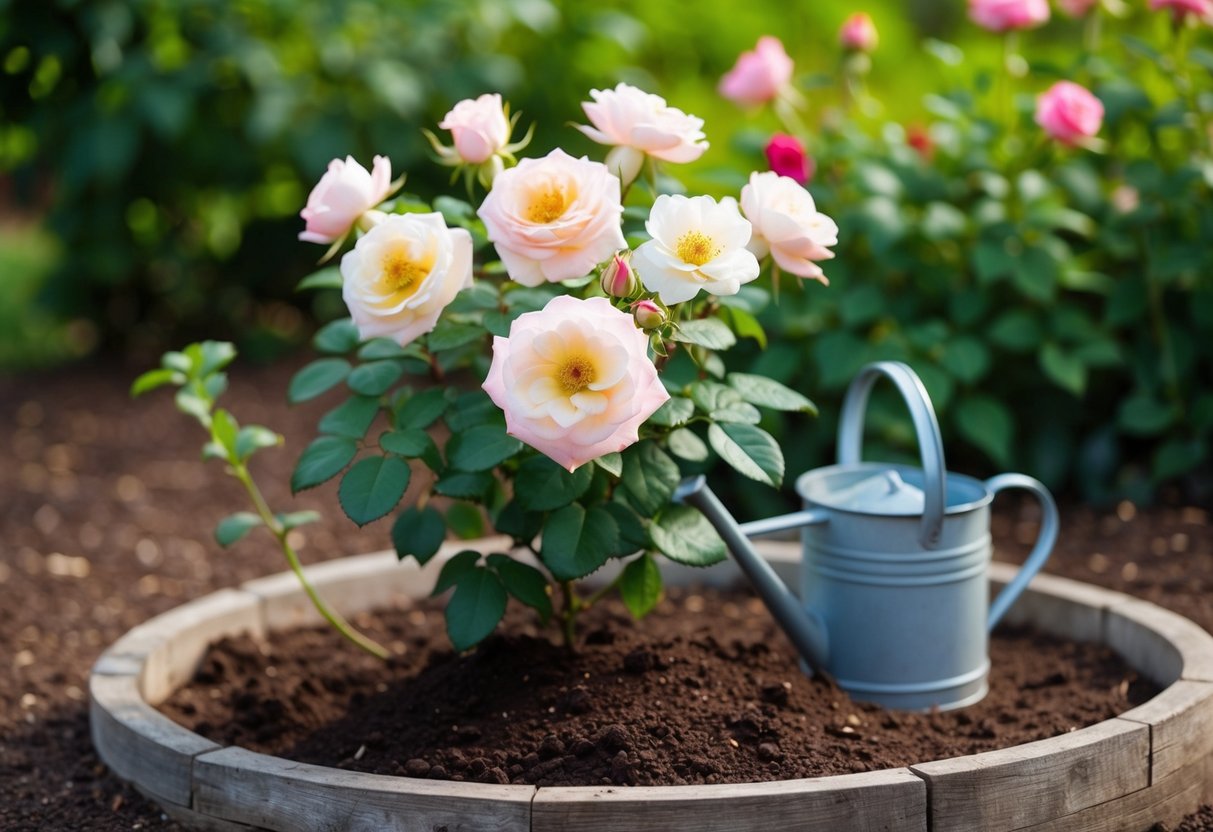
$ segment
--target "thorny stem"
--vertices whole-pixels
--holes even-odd
[[[570,651],[575,650],[576,642],[576,615],[582,607],[582,602],[575,592],[572,581],[566,580],[560,582],[564,602],[560,615],[562,622],[562,631],[565,647]]]
[[[254,481],[246,465],[241,463],[233,466],[233,474],[243,484],[261,519],[277,540],[291,567],[317,611],[345,638],[361,649],[382,660],[388,659],[390,654],[384,647],[355,629],[337,612],[328,607],[306,576],[297,554],[287,540],[288,532],[272,512]]]

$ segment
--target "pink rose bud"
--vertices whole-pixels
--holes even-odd
[[[1053,138],[1066,145],[1075,145],[1099,132],[1105,110],[1099,99],[1082,86],[1068,81],[1059,81],[1037,98],[1035,121]]]
[[[1150,0],[1150,8],[1153,10],[1170,9],[1176,20],[1180,20],[1189,14],[1205,19],[1213,17],[1213,0]]]
[[[968,11],[970,20],[989,31],[996,32],[1034,28],[1043,24],[1049,20],[1050,14],[1048,0],[969,0]]]
[[[1061,12],[1068,17],[1073,18],[1080,18],[1084,16],[1093,8],[1099,4],[1099,0],[1057,0],[1057,5]]]
[[[601,288],[608,296],[616,298],[626,298],[635,294],[639,287],[639,282],[629,264],[630,258],[630,252],[622,254],[616,253],[608,264],[603,269],[600,282]]]
[[[510,124],[505,114],[501,95],[493,93],[461,101],[439,122],[439,127],[450,131],[453,137],[455,149],[462,161],[468,164],[478,165],[487,161],[497,153],[508,143],[510,136]]]
[[[374,157],[373,169],[370,173],[351,156],[345,160],[335,159],[329,163],[328,169],[309,195],[307,203],[300,215],[306,224],[306,230],[298,234],[299,240],[329,245],[346,235],[362,215],[385,200],[391,191],[391,164],[385,156]]]
[[[921,125],[914,124],[908,127],[906,133],[906,141],[908,146],[915,150],[924,161],[931,161],[934,155],[935,146],[928,130]]]
[[[754,50],[743,52],[732,69],[721,80],[718,89],[721,95],[739,104],[746,105],[762,104],[776,98],[782,89],[790,83],[794,65],[779,39],[771,36],[760,37]]]
[[[631,309],[637,325],[644,331],[649,332],[663,325],[667,320],[667,316],[664,310],[653,300],[642,300],[632,304]]]
[[[876,48],[878,41],[878,35],[872,19],[866,12],[856,12],[848,17],[841,27],[839,34],[840,43],[845,49],[862,52],[871,52]]]
[[[779,174],[793,179],[803,185],[810,181],[814,171],[814,163],[807,155],[801,142],[793,136],[779,133],[772,136],[765,149],[765,153],[771,170]]]

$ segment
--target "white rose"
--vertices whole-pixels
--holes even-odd
[[[500,94],[493,93],[461,101],[445,116],[439,127],[451,131],[456,151],[463,162],[471,164],[481,164],[497,154],[508,143],[511,131]]]
[[[751,237],[751,224],[739,214],[736,201],[727,197],[719,203],[707,196],[692,197],[660,195],[654,203],[645,227],[652,239],[635,250],[632,263],[644,287],[658,294],[663,304],[670,305],[692,299],[702,290],[715,295],[731,295],[737,293],[741,285],[758,277],[760,269],[757,259],[746,247]]]
[[[741,192],[741,208],[753,227],[753,236],[748,247],[757,257],[763,257],[769,252],[780,269],[798,276],[828,282],[822,270],[814,261],[830,259],[835,256],[827,247],[837,244],[838,227],[830,217],[817,211],[813,198],[808,191],[793,179],[773,172],[751,173],[750,181]]]
[[[622,212],[620,181],[603,164],[569,156],[558,148],[541,159],[523,159],[519,164],[500,173],[478,211],[485,224],[487,233],[512,280],[528,287],[585,276],[616,251],[627,247],[620,227]]]
[[[358,240],[353,250],[346,253],[341,262],[343,297],[362,338],[385,337],[404,345],[433,329],[441,313],[459,291],[472,283],[472,238],[466,230],[447,228],[440,213],[389,215]]]
[[[578,129],[597,143],[613,146],[605,163],[626,183],[631,182],[638,174],[646,155],[665,162],[686,163],[697,160],[708,147],[702,128],[703,120],[667,105],[664,98],[620,82],[614,90],[590,90],[594,101],[582,103],[582,107],[593,126],[577,125]]]

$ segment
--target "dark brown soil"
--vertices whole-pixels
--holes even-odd
[[[245,505],[219,466],[200,461],[200,430],[174,410],[167,395],[132,401],[125,394],[131,378],[144,367],[94,365],[0,382],[0,602],[0,830],[176,830],[157,808],[109,775],[93,753],[88,737],[86,692],[88,668],[101,650],[130,627],[189,598],[285,568],[278,553],[256,537],[224,552],[210,538],[215,521]],[[1170,607],[1213,631],[1213,537],[1203,508],[1138,509],[1126,504],[1109,513],[1064,506],[1062,539],[1046,570],[1119,589]],[[281,510],[320,508],[327,522],[301,529],[304,561],[311,562],[384,547],[389,523],[385,521],[359,531],[338,516],[334,488],[324,487],[293,500],[285,485],[294,458],[330,401],[290,410],[282,403],[291,368],[253,369],[239,365],[226,402],[243,421],[263,421],[287,435],[287,450],[266,453],[255,466],[272,503]],[[997,558],[1015,560],[1032,531],[1032,510],[1000,505],[994,526]],[[1179,828],[1187,831],[1213,828],[1213,815],[1206,811]]]
[[[263,646],[243,637],[213,648],[194,682],[173,696],[163,710],[172,718],[213,739],[303,761],[383,774],[540,785],[674,785],[791,779],[887,768],[1014,745],[1057,735],[1115,716],[1158,692],[1106,648],[1070,643],[1025,630],[1002,633],[993,641],[991,693],[974,707],[936,714],[893,713],[873,705],[854,703],[830,682],[801,674],[791,647],[758,601],[747,594],[677,590],[637,627],[620,605],[600,604],[587,615],[585,636],[575,654],[545,637],[524,612],[511,616],[510,628],[472,653],[457,657],[444,646],[441,611],[402,610],[364,619],[369,627],[403,653],[388,667],[343,648],[338,638],[325,629],[282,634]]]

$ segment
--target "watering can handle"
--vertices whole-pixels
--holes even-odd
[[[991,604],[988,615],[988,629],[992,630],[1005,613],[1040,570],[1052,552],[1059,531],[1059,514],[1052,496],[1042,483],[1026,475],[1011,473],[995,476],[984,482],[986,486],[993,495],[1007,489],[1016,488],[1029,491],[1037,497],[1041,504],[1042,511],[1041,526],[1035,546],[1016,575],[1002,590]]]
[[[866,408],[871,389],[880,376],[888,377],[897,387],[909,409],[916,432],[921,453],[924,472],[924,509],[919,538],[924,548],[934,548],[939,542],[945,505],[945,482],[946,470],[939,426],[928,393],[916,373],[904,362],[884,361],[866,365],[849,386],[842,409],[839,424],[837,461],[841,466],[861,463],[861,449]]]

